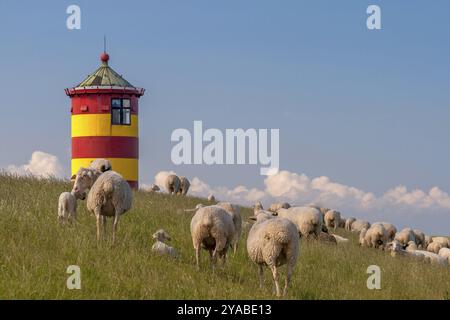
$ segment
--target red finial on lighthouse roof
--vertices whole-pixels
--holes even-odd
[[[109,60],[109,55],[105,52],[103,52],[100,57],[100,58],[102,62],[107,63]]]

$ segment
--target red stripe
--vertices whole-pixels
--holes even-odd
[[[71,100],[72,100],[71,111],[73,115],[80,114],[107,114],[111,112],[111,99],[116,98],[125,98],[130,99],[131,110],[131,114],[138,115],[138,102],[139,98],[135,96],[130,95],[110,94],[92,94],[90,95],[81,95],[73,96]]]
[[[132,189],[138,189],[138,181],[127,181]]]
[[[72,138],[72,159],[81,158],[139,158],[139,145],[137,137],[103,136],[97,137],[76,137]]]

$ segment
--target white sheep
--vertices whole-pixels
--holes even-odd
[[[178,194],[181,186],[181,182],[178,176],[174,174],[171,174],[167,176],[165,180],[165,187],[166,191],[170,194]]]
[[[89,164],[89,168],[97,170],[101,172],[104,172],[112,170],[112,166],[109,160],[105,159],[96,159],[90,162],[92,163]]]
[[[432,252],[421,250],[416,250],[415,253],[419,253],[424,255],[425,256],[425,260],[433,264],[435,264],[443,266],[448,266],[448,259],[447,259],[444,257]]]
[[[190,183],[188,179],[186,177],[182,176],[183,177],[179,177],[180,181],[180,186],[179,193],[182,195],[186,195],[190,187]]]
[[[234,224],[235,230],[234,237],[231,245],[235,255],[237,250],[239,240],[241,236],[242,230],[242,218],[240,212],[240,208],[238,205],[232,204],[228,202],[220,202],[216,205],[226,210],[227,212],[232,218]]]
[[[222,259],[222,267],[224,267],[226,260],[226,255],[229,248],[232,243],[235,236],[235,229],[233,221],[229,213],[224,209],[218,206],[213,205],[199,208],[191,219],[190,229],[196,258],[197,269],[200,269],[200,253],[201,247],[209,251],[212,265],[214,267],[218,258]]]
[[[283,203],[275,203],[271,204],[268,210],[269,211],[273,212],[277,212],[277,210],[282,209],[280,208],[287,209],[291,207],[291,205],[289,203],[285,202]]]
[[[264,212],[259,212],[256,216],[249,218],[256,221],[249,231],[247,242],[247,248],[248,254],[251,260],[259,266],[259,279],[261,289],[263,285],[263,278],[264,266],[268,266],[271,270],[276,290],[276,295],[279,297],[286,294],[299,254],[299,235],[296,226],[290,221],[283,218],[275,217],[271,214]],[[278,268],[285,264],[287,265],[287,271],[283,293],[281,293],[279,282],[279,272]]]
[[[441,248],[438,253],[439,255],[440,256],[446,259],[447,259],[448,263],[449,266],[450,264],[450,249],[448,248]]]
[[[263,206],[261,202],[256,202],[253,206],[254,215],[258,215],[257,214],[260,210],[264,210]]]
[[[356,221],[356,218],[352,217],[347,219],[346,218],[345,224],[345,228],[346,230],[351,231],[351,226],[354,221]]]
[[[436,237],[432,237],[432,242],[436,242],[441,244],[443,246],[441,247],[450,248],[450,242],[449,238],[440,236]]]
[[[279,217],[285,218],[289,220],[295,224],[298,230],[301,237],[307,238],[311,236],[318,238],[322,230],[322,225],[323,217],[321,213],[318,209],[311,207],[292,207],[288,209],[279,209],[277,213]]]
[[[364,229],[369,229],[370,227],[370,223],[367,221],[359,219],[355,219],[351,224],[350,227],[350,231],[359,233]]]
[[[410,228],[405,228],[403,229],[395,235],[395,240],[396,240],[402,244],[405,248],[407,246],[408,242],[412,241],[416,242],[415,236],[413,230]]]
[[[368,229],[364,229],[360,232],[359,241],[360,245],[363,246],[378,248],[384,249],[388,242],[388,235],[386,230],[382,224],[374,224]]]
[[[425,251],[428,246],[432,241],[432,240],[431,236],[427,235],[425,235],[425,239],[423,247],[423,248]]]
[[[209,202],[216,202],[216,199],[214,195],[212,194],[210,194],[207,199],[208,199]]]
[[[349,243],[349,239],[343,237],[336,234],[331,234],[336,240],[337,244],[340,244]]]
[[[167,232],[162,229],[158,229],[152,236],[153,239],[156,240],[151,249],[152,252],[161,255],[167,255],[174,258],[178,257],[178,253],[177,252],[174,248],[170,246],[165,243],[167,241],[171,241],[171,237],[170,236]]]
[[[324,216],[324,221],[327,228],[334,228],[335,231],[339,226],[341,218],[341,213],[335,210],[327,210]]]
[[[425,241],[425,235],[421,230],[417,229],[413,229],[413,231],[415,238],[416,245],[417,245],[419,249],[423,249],[426,250]]]
[[[77,201],[73,192],[64,192],[59,196],[58,205],[58,219],[61,223],[71,221],[76,221]]]
[[[438,254],[441,248],[443,248],[443,245],[441,243],[437,242],[433,242],[429,244],[426,249],[427,251],[432,252]]]
[[[418,260],[421,261],[425,260],[425,255],[416,251],[417,250],[410,250],[413,248],[410,248],[406,250],[404,249],[402,244],[396,240],[392,240],[394,241],[390,242],[386,245],[386,249],[390,251],[391,252],[391,256],[395,257],[400,256],[408,256]],[[412,244],[413,242],[415,246],[415,244],[413,241]]]
[[[114,171],[107,171],[103,173],[97,170],[89,168],[80,168],[76,175],[74,186],[72,191],[77,199],[85,200],[88,189],[87,199],[87,209],[95,214],[97,225],[97,240],[101,239],[101,232],[100,227],[102,223],[106,229],[106,217],[114,217],[112,233],[112,242],[115,243],[117,228],[120,216],[127,212],[132,207],[132,192],[129,184],[121,175]]]
[[[396,235],[397,231],[396,227],[392,224],[387,222],[376,222],[371,225],[378,224],[382,224],[386,230],[388,235],[388,241],[390,242],[394,240]]]

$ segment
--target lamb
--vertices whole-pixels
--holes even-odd
[[[387,240],[388,238],[387,230],[385,228],[382,224],[374,224],[368,229],[363,229],[360,234],[359,239],[360,246],[364,246],[384,249],[388,242]]]
[[[171,174],[167,176],[165,182],[165,187],[166,191],[170,194],[178,194],[181,186],[181,182],[178,176],[173,174]]]
[[[107,171],[103,173],[97,170],[90,168],[80,168],[76,175],[74,186],[72,191],[77,199],[85,200],[88,188],[87,201],[87,209],[95,215],[97,223],[97,242],[101,237],[100,227],[102,223],[106,229],[106,217],[114,217],[112,233],[112,242],[115,243],[117,228],[120,216],[127,212],[132,207],[132,192],[129,184],[121,175],[114,171]]]
[[[349,243],[349,239],[343,237],[335,234],[331,234],[335,239],[338,245],[339,244]]]
[[[416,242],[415,236],[413,230],[410,228],[405,228],[400,231],[400,232],[396,234],[395,239],[396,240],[401,243],[405,248],[410,240]]]
[[[333,210],[328,210],[325,214],[324,218],[325,224],[328,228],[329,228],[333,227],[335,231],[338,227],[341,219],[340,214],[340,212]]]
[[[279,217],[285,218],[289,220],[295,224],[301,237],[305,237],[307,238],[311,236],[318,238],[321,232],[322,228],[322,221],[323,221],[321,212],[317,209],[312,207],[292,207],[288,209],[279,209],[277,213]]]
[[[447,259],[449,266],[450,264],[450,249],[448,248],[441,248],[438,253],[438,255],[446,259]]]
[[[167,255],[173,258],[177,258],[178,254],[176,250],[172,247],[166,244],[165,241],[171,241],[171,237],[170,236],[167,232],[162,229],[158,229],[152,236],[153,239],[156,240],[151,249],[151,251],[159,255]]]
[[[236,254],[238,243],[241,236],[242,230],[242,218],[240,213],[240,209],[238,205],[235,205],[228,202],[220,202],[216,205],[226,210],[227,212],[232,218],[234,224],[235,230],[234,237],[231,245],[235,254]]]
[[[263,267],[266,265],[271,269],[277,296],[286,295],[289,283],[291,279],[299,254],[299,234],[295,225],[287,219],[276,217],[266,212],[259,212],[256,216],[249,218],[256,221],[249,231],[247,242],[247,248],[248,254],[251,260],[259,266],[259,275],[260,289],[263,285],[263,275],[264,271]],[[283,293],[281,293],[279,282],[279,267],[285,264],[287,265],[287,271]]]
[[[70,192],[64,192],[59,196],[58,205],[58,220],[62,223],[72,221],[76,221],[77,200],[75,197],[74,193]]]
[[[416,245],[417,245],[419,249],[426,249],[425,244],[425,235],[421,230],[417,229],[413,229],[413,232],[415,237]]]
[[[345,229],[349,231],[351,231],[351,226],[354,221],[356,221],[356,218],[352,217],[350,218],[348,218],[345,222]]]
[[[275,203],[271,204],[271,205],[268,210],[272,212],[278,212],[276,211],[282,208],[285,209],[289,209],[291,207],[289,203],[285,202],[283,203]]]
[[[216,199],[214,195],[212,194],[210,194],[207,199],[208,199],[209,202],[216,202]]]
[[[396,235],[397,231],[396,227],[392,224],[387,222],[377,222],[372,224],[382,224],[385,228],[388,234],[388,241],[390,242],[394,240]]]
[[[438,242],[434,242],[430,243],[426,249],[427,251],[432,252],[438,254],[441,248],[443,248],[442,244]]]
[[[214,205],[205,207],[199,208],[192,218],[190,227],[193,245],[195,251],[197,268],[199,271],[200,265],[200,253],[201,247],[209,251],[211,260],[211,264],[214,269],[218,256],[222,261],[222,267],[224,267],[226,262],[226,256],[228,249],[233,242],[235,235],[235,227],[231,216],[225,209]]]
[[[178,193],[180,193],[182,195],[186,195],[190,187],[190,183],[188,179],[185,177],[183,176],[179,178],[180,182],[180,188]]]
[[[96,159],[90,162],[92,163],[89,164],[89,168],[97,170],[103,173],[104,172],[112,170],[112,166],[109,160],[105,159]]]
[[[350,226],[350,231],[359,233],[364,229],[369,229],[370,227],[370,223],[367,221],[362,220],[358,219],[354,219],[356,220],[352,222]]]
[[[444,237],[432,237],[432,242],[436,242],[441,244],[443,246],[441,247],[450,248],[450,240],[448,238]]]

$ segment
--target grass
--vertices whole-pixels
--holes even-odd
[[[265,288],[260,291],[257,279],[257,269],[247,256],[245,245],[246,231],[243,235],[237,255],[231,256],[224,271],[211,271],[206,251],[202,253],[202,264],[200,272],[196,271],[189,227],[192,214],[184,213],[182,209],[193,208],[198,202],[209,203],[204,199],[139,192],[134,193],[134,207],[122,217],[119,225],[118,244],[114,247],[106,240],[97,245],[95,237],[95,218],[86,210],[84,202],[79,202],[78,221],[76,225],[60,226],[57,222],[57,200],[60,193],[71,189],[70,183],[59,181],[39,180],[28,177],[16,177],[0,174],[0,299],[274,299],[270,273],[267,269]],[[337,247],[315,242],[302,242],[300,256],[287,299],[450,299],[450,269],[414,261],[407,258],[392,258],[389,254],[374,249],[360,248],[354,235],[341,230],[337,233],[351,239],[351,244]],[[180,253],[180,258],[175,261],[162,257],[152,255],[150,249],[152,245],[151,235],[157,228],[164,228],[173,237],[172,244]],[[66,270],[69,265],[78,265],[81,269],[81,290],[69,290],[66,286],[67,275]],[[378,265],[381,269],[381,290],[369,290],[366,286],[368,275],[366,271],[369,265]],[[245,218],[252,213],[248,208],[242,208]],[[109,220],[108,224],[109,238],[111,224]]]

